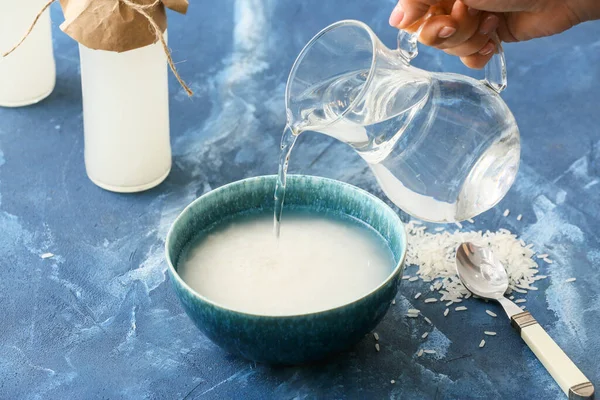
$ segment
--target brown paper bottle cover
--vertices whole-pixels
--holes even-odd
[[[59,0],[66,20],[59,27],[68,35],[84,46],[93,49],[119,52],[123,52],[146,46],[157,42],[158,38],[146,17],[120,0]],[[129,0],[139,6],[149,6],[145,11],[164,33],[167,26],[165,7],[183,14],[187,13],[188,0],[163,0],[159,2],[155,0]]]

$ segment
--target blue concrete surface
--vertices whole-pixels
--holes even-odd
[[[0,110],[0,398],[6,399],[194,399],[389,398],[418,399],[564,399],[557,386],[503,318],[492,319],[482,311],[486,308],[502,313],[495,305],[466,301],[469,311],[444,318],[442,305],[419,306],[435,326],[403,317],[407,308],[417,305],[412,296],[427,285],[403,282],[397,302],[379,327],[381,352],[375,352],[373,338],[366,338],[353,350],[327,362],[308,367],[272,368],[229,356],[204,337],[186,317],[167,280],[163,249],[166,231],[178,213],[198,195],[235,179],[276,172],[277,147],[284,122],[283,87],[293,60],[305,42],[326,24],[349,17],[368,22],[387,45],[394,45],[395,33],[386,23],[393,1],[348,1],[206,0],[192,2],[188,17],[170,14],[170,43],[179,71],[197,92],[191,101],[171,77],[171,117],[174,169],[165,183],[156,189],[137,195],[116,195],[95,187],[85,176],[77,45],[57,29],[62,17],[57,7],[52,7],[59,81],[53,95],[36,107]],[[510,86],[503,95],[521,127],[523,146],[522,167],[515,185],[501,205],[476,219],[477,229],[509,228],[556,261],[540,268],[549,278],[527,297],[527,307],[595,384],[600,384],[600,274],[600,66],[600,23],[588,23],[556,37],[506,46]],[[350,149],[326,138],[308,134],[301,138],[291,164],[291,172],[321,175],[346,181],[381,195],[368,169]],[[455,59],[425,48],[415,63],[427,69],[467,72]],[[477,348],[483,329],[498,331],[483,349]],[[415,357],[421,346],[438,350],[436,357]],[[56,257],[43,260],[39,255],[49,250]],[[508,219],[501,216],[506,207],[513,211]],[[578,277],[577,283],[564,284],[568,277]],[[431,332],[426,342],[420,338],[424,331]]]

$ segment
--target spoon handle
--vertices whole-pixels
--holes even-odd
[[[520,334],[522,338],[565,393],[570,400],[586,400],[594,398],[594,386],[577,367],[533,317],[529,312],[522,312],[511,317],[511,324]]]

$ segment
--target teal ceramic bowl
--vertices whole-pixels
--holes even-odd
[[[377,230],[387,242],[397,264],[386,280],[370,293],[348,304],[324,311],[299,315],[279,316],[255,315],[231,310],[197,293],[185,283],[177,273],[179,258],[188,243],[204,230],[227,217],[240,213],[273,208],[273,198],[276,176],[262,176],[231,183],[203,195],[188,206],[177,219],[171,228],[166,241],[166,252],[171,280],[185,311],[201,331],[215,343],[227,351],[257,362],[288,365],[301,364],[321,359],[349,348],[374,329],[385,314],[396,294],[401,280],[406,248],[406,238],[403,224],[395,212],[378,198],[356,187],[334,180],[308,176],[289,176],[285,202],[286,207],[309,207],[321,212],[342,213],[360,220]]]

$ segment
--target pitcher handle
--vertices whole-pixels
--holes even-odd
[[[502,92],[507,86],[507,75],[504,51],[497,34],[494,32],[490,35],[496,46],[496,51],[491,60],[485,65],[485,74],[484,83],[493,90],[498,93]],[[399,30],[398,37],[398,51],[405,60],[409,62],[418,55],[418,38],[425,24],[423,22],[415,33],[408,32],[403,30]],[[425,22],[432,14],[427,14],[422,21]]]

